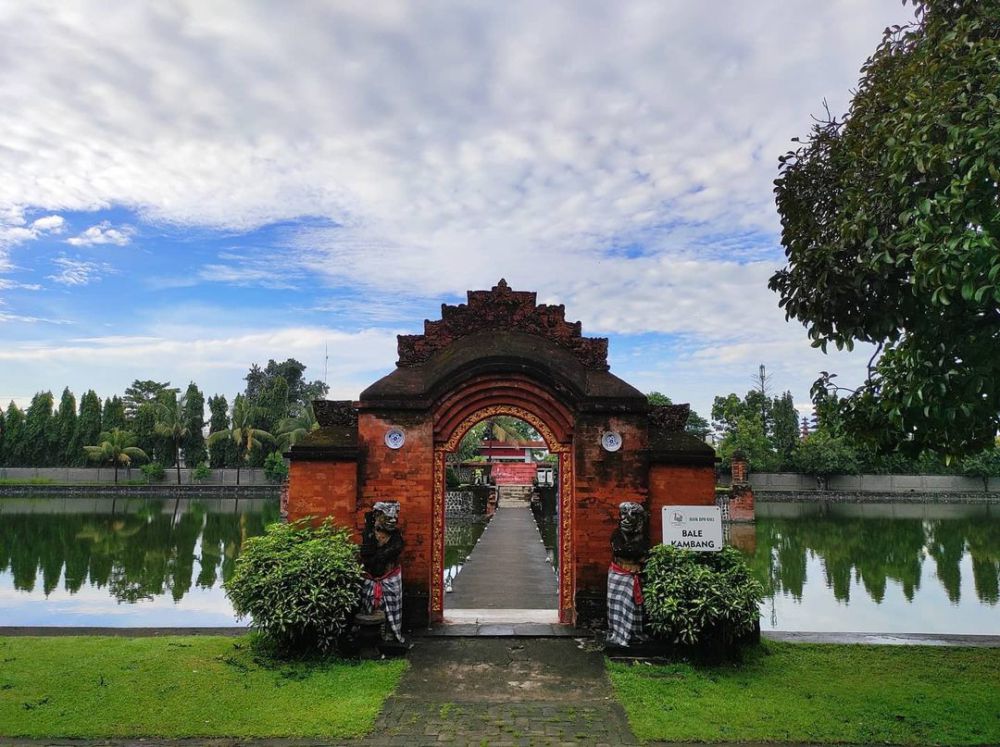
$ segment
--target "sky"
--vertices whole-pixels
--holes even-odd
[[[249,364],[295,357],[307,365],[308,378],[327,378],[331,398],[351,398],[394,367],[396,334],[415,334],[447,304],[505,278],[515,290],[537,290],[540,303],[564,303],[568,320],[581,320],[585,335],[609,337],[611,370],[643,391],[658,390],[708,416],[714,395],[746,392],[760,363],[765,363],[775,395],[788,389],[805,412],[810,384],[821,370],[837,371],[842,384],[858,383],[870,351],[824,355],[810,347],[802,324],[787,321],[766,281],[784,260],[772,190],[779,159],[828,104],[835,114],[846,110],[862,65],[887,25],[909,21],[912,11],[897,0],[659,0],[652,2],[355,3],[196,1],[168,3],[0,2],[0,400],[25,406],[37,390],[120,393],[134,378],[197,384],[208,394],[240,392]]]

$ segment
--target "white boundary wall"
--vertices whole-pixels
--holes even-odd
[[[27,480],[39,478],[50,480],[57,483],[72,483],[114,484],[114,470],[108,467],[92,468],[62,468],[0,467],[0,479]],[[192,482],[193,469],[181,468],[180,473],[181,484],[212,485],[236,485],[236,469],[213,469],[209,478],[199,482]],[[240,485],[270,485],[262,469],[254,468],[240,469]],[[143,475],[139,467],[135,467],[130,470],[120,468],[118,474],[119,482],[142,479]],[[155,484],[162,485],[176,484],[177,477],[175,468],[165,468],[165,476],[163,481]]]
[[[828,492],[911,493],[938,493],[985,492],[982,479],[960,476],[948,475],[899,474],[889,475],[862,474],[858,475],[841,475],[831,476],[828,481]],[[755,491],[792,492],[815,492],[820,489],[814,476],[796,473],[753,473],[749,474],[749,482]],[[989,479],[988,492],[1000,492],[1000,476]],[[719,483],[727,486],[730,482],[730,476],[725,474]]]

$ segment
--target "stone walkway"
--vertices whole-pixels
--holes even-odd
[[[614,700],[600,651],[586,650],[574,639],[426,638],[418,641],[410,655],[411,668],[404,677],[396,694],[387,701],[373,734],[361,743],[365,745],[485,745],[495,746],[530,745],[638,745],[630,730],[622,707]]]
[[[555,573],[549,562],[530,508],[525,503],[509,503],[501,506],[490,522],[465,565],[453,583],[453,592],[447,594],[445,600],[445,616],[447,620],[449,609],[509,609],[556,610],[558,603],[558,593]]]

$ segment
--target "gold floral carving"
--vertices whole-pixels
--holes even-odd
[[[530,411],[520,407],[508,405],[496,405],[481,409],[464,419],[454,430],[452,434],[443,447],[445,451],[453,452],[457,449],[461,440],[472,426],[490,417],[507,416],[518,418],[530,424],[544,439],[550,452],[555,453],[565,452],[569,450],[569,445],[560,443],[553,432],[542,419]]]
[[[433,492],[434,498],[432,512],[432,561],[431,596],[432,612],[441,615],[443,608],[443,575],[445,520],[445,452],[441,450],[435,450],[434,457],[433,475],[434,483]]]

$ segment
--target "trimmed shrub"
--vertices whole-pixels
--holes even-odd
[[[731,546],[719,552],[697,552],[668,545],[658,545],[652,551],[645,567],[643,589],[649,630],[657,637],[681,645],[721,644],[728,647],[754,634],[759,620],[759,605],[763,596],[763,587],[752,575],[740,552]]]
[[[338,639],[349,623],[349,617],[358,604],[363,572],[348,530],[334,526],[329,519],[314,527],[308,519],[297,522],[271,524],[263,535],[247,539],[235,565],[233,574],[224,587],[240,619],[250,616],[252,626],[282,653],[300,654],[313,652],[328,653],[335,651]]]
[[[151,462],[141,466],[141,471],[143,475],[145,482],[150,483],[162,482],[165,478],[165,469],[162,464],[155,462]]]
[[[264,476],[272,483],[283,483],[288,477],[289,469],[280,452],[272,452],[264,459],[263,466]]]
[[[204,463],[200,463],[193,471],[192,476],[193,481],[200,483],[204,482],[212,476],[212,471],[208,464]]]

